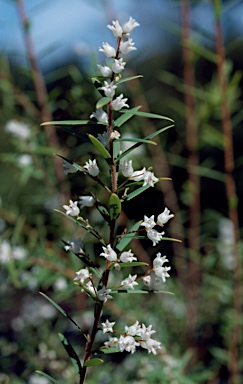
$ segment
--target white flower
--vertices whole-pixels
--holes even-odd
[[[112,71],[117,74],[121,73],[124,69],[126,64],[126,62],[123,62],[123,58],[119,58],[121,59],[114,59],[114,63],[112,65]]]
[[[99,68],[99,72],[100,71],[102,76],[105,77],[111,77],[112,73],[112,71],[109,67],[105,65],[103,66],[98,64],[97,67]]]
[[[118,20],[114,21],[112,21],[112,25],[107,25],[107,29],[108,27],[112,32],[115,37],[121,37],[123,32],[123,28],[120,25]]]
[[[117,131],[116,130],[112,131],[112,132],[110,136],[111,140],[114,140],[119,139],[120,135],[121,134]]]
[[[146,170],[146,168],[141,169],[143,170],[133,172],[133,173],[130,177],[131,180],[138,181],[144,181],[143,186],[145,186],[148,184],[152,187],[154,186],[154,182],[155,184],[159,179],[154,176],[154,175],[155,174],[150,171]]]
[[[137,261],[137,259],[131,251],[132,250],[127,251],[122,252],[122,254],[120,256],[120,261],[125,263],[128,262]]]
[[[153,261],[153,267],[157,266],[161,267],[166,262],[168,262],[168,258],[167,260],[166,256],[162,256],[161,258],[161,254],[160,252],[156,254],[156,258]]]
[[[108,260],[112,262],[117,260],[117,253],[112,249],[110,244],[106,247],[102,247],[104,252],[103,252],[99,255],[102,256],[106,258]]]
[[[170,277],[170,274],[169,276],[168,272],[171,268],[172,267],[168,267],[156,266],[155,268],[154,266],[154,271],[156,276],[161,278],[163,281],[164,282],[166,281],[166,277]]]
[[[103,46],[99,48],[99,51],[104,53],[107,57],[115,57],[116,53],[116,52],[115,48],[110,45],[106,42],[103,42],[102,45]]]
[[[120,52],[123,54],[127,54],[132,51],[138,49],[133,45],[135,44],[132,40],[131,38],[130,38],[125,41],[121,41],[120,46]]]
[[[144,284],[149,287],[151,286],[151,276],[149,275],[145,276],[144,275],[143,279],[142,279]]]
[[[134,339],[134,337],[127,335],[129,336],[123,336],[121,335],[118,341],[118,345],[120,352],[123,352],[124,350],[133,354],[136,350],[136,346],[137,346],[141,345]]]
[[[155,355],[157,354],[157,350],[160,349],[161,349],[161,343],[151,338],[148,339],[140,342],[141,347],[148,350],[148,353],[152,353],[151,352]]]
[[[115,88],[116,90],[117,86],[113,84],[115,83],[112,81],[113,82],[108,81],[104,81],[104,86],[100,88],[100,89],[104,91],[105,95],[105,96],[109,97],[113,97],[115,94]]]
[[[6,131],[12,134],[17,137],[24,139],[27,139],[30,135],[30,129],[25,123],[19,122],[15,120],[10,120],[5,126],[5,131]]]
[[[92,207],[94,205],[95,201],[95,199],[91,196],[79,196],[80,200],[79,202],[81,206],[81,210],[84,207]]]
[[[64,249],[67,251],[72,251],[74,253],[84,253],[83,249],[81,247],[83,246],[82,242],[80,238],[77,238],[73,237],[72,240],[67,242],[67,245],[64,246]]]
[[[96,289],[93,284],[92,281],[91,282],[90,280],[86,283],[85,288],[88,289],[91,294],[91,295],[95,295],[97,293]],[[84,292],[84,289],[81,289],[81,292]]]
[[[85,163],[84,167],[82,168],[85,168],[90,175],[94,177],[98,175],[100,171],[97,165],[96,160],[96,159],[93,160],[93,162],[90,158],[89,161]]]
[[[152,334],[156,333],[156,331],[154,330],[152,330],[152,325],[150,324],[147,328],[144,323],[143,325],[142,323],[140,334],[141,338],[145,340],[149,339]]]
[[[130,33],[134,29],[140,25],[139,23],[135,21],[136,20],[131,17],[130,17],[128,21],[129,22],[127,22],[122,26],[122,30],[124,34]]]
[[[158,215],[157,220],[157,224],[161,226],[163,226],[166,222],[167,224],[168,220],[174,217],[174,214],[170,214],[170,212],[168,208],[167,209],[166,207],[162,213]]]
[[[89,116],[91,117],[89,118],[96,118],[98,122],[104,123],[108,123],[108,116],[106,112],[101,108],[99,108]]]
[[[164,235],[164,232],[160,233],[153,229],[148,229],[147,231],[147,235],[149,239],[153,242],[153,246],[155,246],[158,242],[162,240],[162,236]]]
[[[136,282],[137,275],[132,276],[130,273],[129,276],[121,282],[121,284],[126,290],[130,289],[134,289],[134,285],[135,286],[139,284]]]
[[[103,332],[103,334],[110,332],[113,332],[113,327],[115,324],[115,322],[110,322],[107,320],[103,323],[101,323]]]
[[[71,164],[65,160],[64,160],[63,164],[64,170],[64,174],[67,175],[69,173],[73,173],[77,172],[77,169]]]
[[[152,215],[149,219],[145,214],[144,216],[144,220],[141,224],[142,227],[143,225],[146,229],[150,229],[153,228],[156,224],[154,220],[154,215]]]
[[[129,99],[125,98],[123,100],[123,94],[122,94],[119,96],[111,102],[112,108],[113,110],[118,111],[122,108],[125,107],[129,107],[129,105],[125,102]]]
[[[100,301],[104,301],[105,303],[108,299],[112,299],[113,297],[110,295],[109,294],[111,291],[111,289],[107,289],[104,285],[102,288],[102,289],[97,292],[97,296]]]
[[[133,173],[132,160],[128,160],[130,161],[125,161],[121,163],[120,164],[120,168],[122,172],[123,176],[128,177],[130,177]]]
[[[141,332],[141,326],[140,326],[138,321],[136,321],[133,325],[129,327],[127,326],[125,326],[125,330],[126,334],[132,336],[137,336],[135,335],[139,336]]]
[[[63,207],[66,211],[66,214],[72,216],[78,216],[80,212],[80,210],[77,206],[78,202],[77,201],[73,202],[71,199],[69,202],[69,205],[63,205]]]
[[[109,337],[109,340],[104,343],[105,345],[111,348],[114,347],[118,347],[118,338],[114,337]]]
[[[72,280],[76,281],[80,281],[81,284],[83,284],[85,280],[89,278],[90,276],[89,270],[87,268],[83,268],[85,269],[82,269],[77,272],[75,272],[77,276]]]

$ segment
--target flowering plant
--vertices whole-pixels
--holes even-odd
[[[117,39],[116,48],[104,41],[99,50],[106,56],[109,61],[103,65],[98,65],[99,75],[92,79],[101,96],[96,105],[96,110],[90,114],[90,120],[46,122],[41,125],[57,124],[70,133],[85,140],[89,140],[97,153],[103,158],[104,168],[101,168],[98,160],[93,158],[81,163],[63,158],[64,174],[76,173],[91,180],[90,194],[79,196],[79,201],[70,199],[68,203],[63,205],[64,211],[58,211],[73,221],[76,225],[89,233],[99,244],[99,252],[98,263],[87,251],[83,243],[75,238],[65,243],[65,250],[74,253],[82,263],[82,267],[76,274],[74,281],[90,298],[94,303],[94,319],[90,334],[86,334],[66,312],[48,297],[43,294],[57,308],[75,324],[85,337],[86,343],[83,361],[82,362],[67,339],[61,334],[60,338],[78,373],[80,384],[84,383],[88,367],[104,363],[102,359],[94,357],[97,352],[106,354],[126,351],[133,354],[139,346],[156,355],[162,344],[153,337],[154,331],[151,324],[146,325],[137,321],[133,324],[125,326],[123,331],[115,328],[116,323],[103,318],[103,314],[105,303],[119,293],[131,290],[137,293],[145,294],[152,291],[161,292],[156,289],[158,281],[165,282],[169,274],[170,267],[163,265],[168,262],[167,257],[158,252],[151,266],[138,260],[129,247],[131,240],[135,238],[142,239],[148,237],[154,247],[163,240],[167,240],[159,227],[163,227],[174,215],[166,208],[158,216],[156,221],[154,214],[150,217],[140,215],[142,219],[118,235],[117,222],[122,210],[122,203],[134,198],[163,179],[155,176],[151,168],[138,170],[134,170],[132,161],[128,156],[133,150],[143,144],[156,144],[151,140],[156,136],[172,126],[164,127],[144,138],[124,138],[119,131],[123,124],[134,116],[138,116],[173,121],[167,117],[140,111],[140,107],[130,108],[127,98],[122,93],[117,95],[117,91],[122,83],[130,81],[141,76],[135,76],[127,78],[121,76],[126,64],[123,57],[137,48],[129,35],[140,24],[130,17],[122,27],[118,21],[114,21],[108,27]],[[94,225],[80,215],[81,209],[95,207],[101,215],[107,226],[102,236]],[[67,127],[71,125],[104,126],[104,132],[96,137],[89,133],[85,135]],[[128,273],[121,281],[116,277],[116,273],[126,270],[130,271],[136,267],[146,267],[147,271],[141,275]],[[98,332],[113,334],[98,348],[94,348],[94,343]],[[131,147],[122,152],[120,145],[122,141],[136,142]],[[139,290],[135,289],[141,281],[145,287]],[[110,283],[112,273],[116,282],[115,286]],[[102,192],[98,198],[97,185],[101,188]]]

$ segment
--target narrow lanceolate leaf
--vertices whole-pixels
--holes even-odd
[[[144,140],[149,140],[165,131],[173,127],[175,125],[172,125],[165,127],[158,130],[159,131],[154,132],[146,137],[145,136]],[[139,147],[139,146],[143,144],[142,142],[138,142],[120,155],[116,160],[117,161],[121,159],[122,158],[127,155],[135,149]]]
[[[108,104],[112,99],[111,97],[103,97],[96,103],[96,107],[97,109],[102,107]]]
[[[95,359],[87,360],[83,365],[87,367],[99,365],[103,364],[105,362],[102,359],[98,358],[93,358]]]
[[[177,242],[181,243],[182,241],[178,239],[172,238],[163,237],[162,240],[169,241]]]
[[[94,124],[98,124],[94,121],[86,120],[66,120],[62,121],[55,121],[45,122],[41,124],[41,126],[50,125],[86,125],[90,123]]]
[[[103,347],[99,349],[101,350],[100,351],[104,353],[104,354],[108,354],[117,353],[119,352],[119,349],[116,347],[112,347],[108,348],[110,347],[105,348],[107,347]]]
[[[142,222],[142,221],[143,220],[139,221],[132,226],[128,232],[124,235],[116,246],[117,249],[121,252],[130,242],[135,236],[134,236],[136,232],[140,226]]]
[[[142,106],[138,106],[126,111],[122,111],[122,115],[118,118],[115,120],[114,125],[115,127],[119,127],[134,116],[134,112],[138,111],[141,107]]]
[[[148,184],[144,186],[143,186],[128,194],[124,199],[124,200],[128,201],[132,199],[142,193],[149,188],[150,188],[150,185]]]
[[[137,111],[133,113],[134,115],[144,117],[158,119],[167,120],[173,122],[175,121],[170,118],[162,115],[156,114],[146,112],[138,111]],[[124,110],[119,111],[123,113],[123,111]],[[125,111],[124,111],[125,114],[127,112]]]
[[[137,267],[144,266],[148,267],[148,264],[144,262],[129,262],[125,263],[119,263],[119,267],[122,268],[129,267],[129,268],[133,267]],[[113,264],[111,264],[108,269],[111,270],[113,270],[115,265]],[[132,235],[131,236],[132,239],[137,238],[136,236]]]
[[[39,374],[45,377],[50,380],[50,381],[54,383],[59,384],[59,382],[54,379],[50,376],[43,372],[38,370],[34,371],[38,374]]]
[[[122,289],[120,290],[112,290],[111,292],[112,294],[116,293],[120,293],[137,294],[143,294],[160,293],[169,294],[174,295],[174,293],[168,291],[156,290],[126,290]]]
[[[118,84],[129,81],[139,78],[140,78],[144,77],[141,75],[137,75],[135,76],[124,78],[120,78],[122,79],[118,80],[116,84]]]
[[[117,194],[113,193],[112,193],[109,200],[109,208],[110,218],[113,219],[117,219],[119,217],[121,210],[121,202]]]
[[[154,141],[144,139],[136,138],[122,138],[115,140],[118,141],[133,142],[145,143],[148,144],[157,145],[157,143],[153,142]]]
[[[85,333],[82,330],[77,324],[63,309],[55,302],[49,297],[43,293],[42,292],[38,292],[44,297],[54,306],[66,317],[80,330],[85,337],[86,337]]]
[[[90,140],[95,147],[100,153],[104,159],[112,158],[111,157],[111,156],[109,152],[108,151],[99,140],[92,135],[90,134],[88,134],[88,136]]]
[[[65,336],[60,333],[58,335],[66,351],[69,356],[71,361],[74,366],[75,369],[77,373],[80,373],[82,369],[81,363],[78,356],[73,348],[69,342],[65,337]]]

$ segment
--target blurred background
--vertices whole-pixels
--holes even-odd
[[[151,0],[147,2],[123,0],[51,0],[0,0],[0,159],[1,163],[0,204],[0,307],[0,384],[49,384],[49,380],[34,373],[37,368],[66,384],[76,383],[75,372],[56,333],[61,332],[69,338],[78,353],[82,356],[84,341],[73,325],[37,292],[45,292],[68,312],[82,328],[88,331],[93,317],[92,304],[73,284],[74,273],[83,266],[75,256],[64,251],[62,242],[80,236],[91,254],[97,251],[97,244],[54,210],[88,191],[87,180],[63,173],[63,163],[57,154],[82,163],[88,160],[93,150],[90,144],[58,128],[40,126],[42,121],[88,119],[99,96],[90,79],[104,59],[98,50],[104,40],[114,45],[114,38],[106,26],[118,18],[123,24],[131,16],[141,24],[131,35],[138,49],[127,56],[126,76],[143,75],[143,78],[129,82],[123,91],[132,107],[141,105],[143,110],[168,116],[175,121],[175,126],[162,134],[157,141],[157,146],[143,148],[132,156],[136,170],[153,165],[155,176],[168,177],[173,180],[161,182],[124,206],[125,213],[118,219],[121,228],[141,218],[141,205],[146,216],[161,213],[166,205],[176,216],[166,228],[167,235],[179,239],[181,243],[166,242],[157,247],[151,247],[151,241],[133,241],[131,245],[139,260],[149,262],[159,252],[168,256],[172,271],[163,288],[175,295],[160,294],[144,297],[137,295],[118,296],[108,307],[106,315],[122,327],[138,319],[157,330],[156,339],[162,342],[163,348],[157,356],[150,356],[141,351],[131,356],[124,353],[104,357],[106,364],[89,370],[88,383],[193,384],[241,384],[243,367],[242,340],[242,247],[240,239],[243,222],[243,132],[242,128],[243,1],[197,0]],[[127,136],[144,137],[167,124],[133,117],[121,130]],[[104,227],[93,208],[83,212],[100,232]],[[77,127],[78,132],[87,132],[87,128]],[[93,127],[91,134],[102,133]]]

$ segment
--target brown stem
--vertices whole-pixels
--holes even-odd
[[[225,71],[225,63],[226,65],[225,54],[223,36],[220,17],[221,17],[221,0],[212,0],[215,12],[215,37],[217,60],[217,66],[219,87],[219,91],[221,95],[221,100],[222,126],[224,141],[224,157],[226,194],[228,203],[228,211],[229,219],[232,221],[234,229],[234,260],[235,258],[233,276],[234,287],[233,296],[233,305],[234,313],[233,324],[229,341],[229,346],[228,365],[230,373],[230,384],[241,384],[239,360],[240,360],[239,352],[241,344],[242,334],[241,324],[242,308],[242,291],[241,284],[242,270],[239,245],[239,227],[237,207],[238,197],[237,199],[235,180],[233,175],[234,165],[234,154],[232,128],[228,99],[228,88],[227,77]]]
[[[200,176],[195,172],[195,168],[199,165],[198,146],[198,137],[196,115],[196,104],[195,95],[193,91],[195,87],[195,71],[193,59],[193,53],[190,47],[191,32],[190,13],[190,4],[189,0],[182,0],[181,11],[182,35],[181,34],[182,44],[183,72],[183,78],[185,89],[190,89],[192,92],[185,92],[184,96],[185,104],[186,145],[188,153],[187,167],[190,198],[190,204],[188,208],[188,216],[189,220],[188,227],[188,240],[189,256],[188,275],[187,286],[188,290],[187,292],[188,300],[187,321],[188,333],[193,336],[197,321],[198,312],[197,305],[199,291],[200,269],[198,258],[200,247]]]

